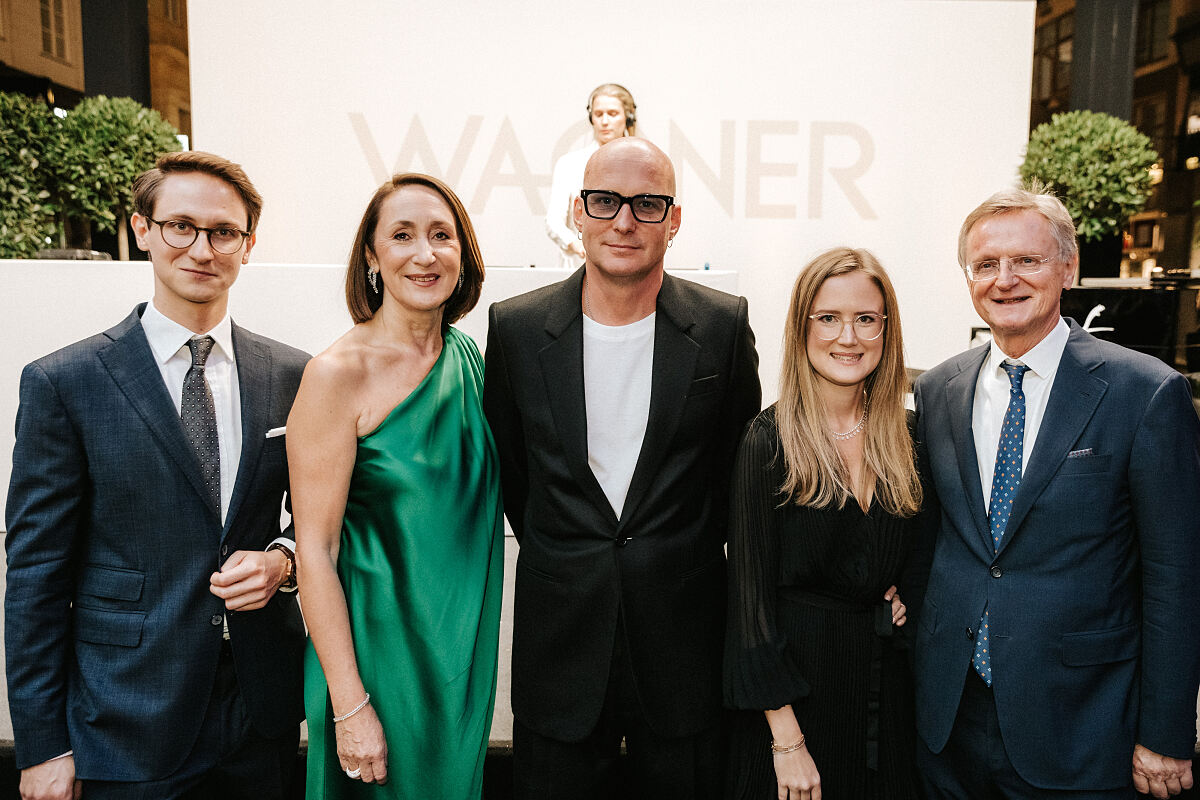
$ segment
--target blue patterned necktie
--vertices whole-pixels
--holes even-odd
[[[220,518],[221,507],[220,458],[214,399],[205,376],[206,361],[215,343],[212,336],[190,339],[188,343],[192,358],[192,364],[184,379],[181,402],[181,417],[185,433],[197,456],[201,469],[201,473],[208,495],[207,500]]]
[[[1022,387],[1023,378],[1029,367],[1005,362],[1001,365],[1010,379],[1010,398],[1003,422],[998,446],[989,504],[989,518],[994,550],[998,550],[1004,535],[1022,474],[1023,441],[1025,425],[1025,398]],[[972,662],[975,670],[990,688],[992,684],[992,670],[988,644],[988,612],[986,607],[976,632],[974,653]]]

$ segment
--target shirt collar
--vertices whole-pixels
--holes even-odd
[[[1047,379],[1056,372],[1066,346],[1070,329],[1061,316],[1056,326],[1037,344],[1018,359],[1008,357],[992,339],[988,359],[988,369],[998,373],[1001,369],[1001,364],[1006,360],[1018,362],[1028,367],[1033,374],[1042,379]]]
[[[159,311],[151,299],[142,314],[141,323],[156,363],[161,366],[186,347],[190,339],[205,335],[212,336],[215,342],[214,351],[220,351],[231,363],[233,359],[233,346],[231,317],[227,313],[216,326],[202,334],[196,334],[185,327],[167,317]]]

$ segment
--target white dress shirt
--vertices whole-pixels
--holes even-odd
[[[570,251],[571,243],[578,241],[577,231],[573,223],[573,204],[583,186],[583,180],[586,164],[599,146],[593,138],[585,147],[568,153],[559,158],[554,167],[545,223],[548,236],[560,247],[560,267],[575,269],[582,265],[583,259]]]
[[[154,357],[177,413],[181,412],[183,383],[191,364],[189,340],[207,335],[213,337],[215,344],[206,361],[205,376],[212,394],[215,408],[220,458],[221,518],[223,524],[228,510],[240,460],[242,440],[242,427],[239,385],[233,346],[231,321],[228,314],[211,330],[203,334],[196,334],[162,314],[150,301],[143,312],[141,323]]]
[[[1018,359],[1006,357],[993,338],[988,355],[978,375],[972,411],[972,427],[985,507],[989,508],[994,469],[1003,421],[1009,402],[1011,383],[1001,364],[1006,361],[1027,366],[1022,385],[1026,406],[1023,446],[1022,472],[1027,471],[1055,377],[1069,336],[1069,326],[1060,318],[1058,324],[1033,348]]]

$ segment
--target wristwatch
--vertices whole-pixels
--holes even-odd
[[[274,550],[280,551],[285,557],[287,562],[286,573],[283,582],[279,585],[278,590],[284,592],[295,592],[298,588],[295,557],[293,552],[283,544],[277,542],[272,544],[267,548],[267,552]]]

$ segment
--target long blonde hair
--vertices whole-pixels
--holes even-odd
[[[867,275],[881,291],[887,316],[881,361],[865,382],[870,415],[864,433],[864,473],[882,507],[890,514],[909,518],[919,510],[922,493],[903,401],[909,384],[904,364],[902,333],[895,291],[885,270],[869,251],[842,247],[820,254],[801,271],[794,285],[785,329],[783,360],[776,416],[787,477],[779,492],[789,501],[800,505],[844,507],[852,492],[853,482],[827,428],[824,403],[807,352],[808,317],[819,289],[828,278],[860,271]]]

